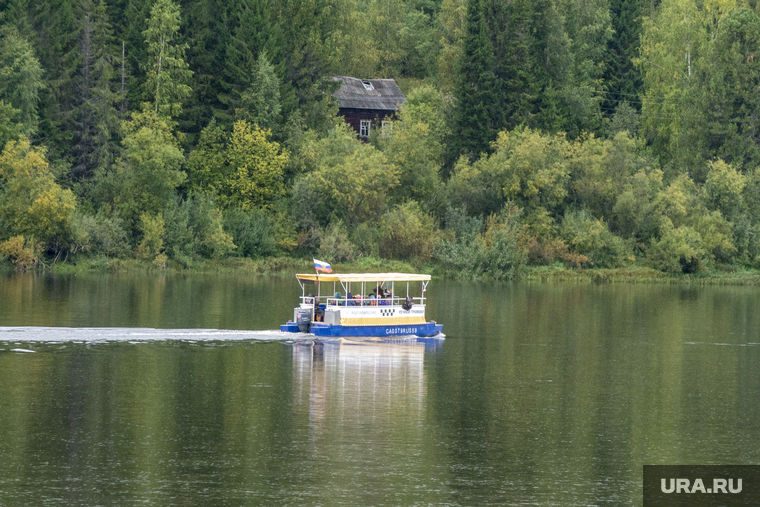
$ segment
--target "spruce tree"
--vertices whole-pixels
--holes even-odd
[[[280,82],[273,65],[269,62],[266,52],[262,52],[252,70],[252,84],[241,94],[240,107],[236,109],[236,118],[247,121],[265,130],[277,127],[280,119]]]
[[[488,152],[489,144],[495,135],[493,109],[496,105],[493,49],[484,18],[483,0],[470,0],[468,6],[465,37],[458,67],[459,79],[456,90],[457,107],[455,133],[454,138],[456,138],[454,159],[463,154],[475,159],[481,152]]]
[[[233,10],[237,4],[223,0],[202,0],[188,3],[184,8],[183,15],[188,27],[185,31],[188,48],[185,58],[194,73],[192,83],[193,94],[184,104],[181,122],[184,132],[199,133],[211,120],[215,110],[223,109],[224,105],[218,99],[224,78],[224,69],[226,50],[231,38]]]
[[[13,26],[7,25],[0,29],[0,76],[4,76],[0,81],[0,100],[3,100],[19,111],[19,120],[23,127],[23,134],[29,136],[37,132],[38,120],[38,109],[39,93],[45,86],[43,79],[43,70],[35,55],[31,44],[24,39]]]
[[[3,149],[8,141],[15,140],[22,134],[23,129],[21,124],[19,123],[20,111],[14,108],[3,100],[0,98],[0,152]]]
[[[497,110],[496,129],[512,129],[521,124],[530,124],[541,91],[532,52],[535,47],[534,31],[532,15],[532,2],[528,0],[516,0],[512,2],[500,2],[495,5],[494,27],[497,31],[495,35],[495,72],[499,94],[499,106]]]
[[[563,107],[566,118],[565,131],[572,139],[585,132],[602,133],[602,117],[600,105],[604,98],[602,87],[608,43],[613,34],[610,18],[609,0],[588,0],[582,3],[573,1],[558,2],[560,7],[568,42],[565,58],[569,67],[566,81],[561,88]]]
[[[150,17],[153,0],[127,0],[123,6],[115,2],[116,16],[112,17],[117,23],[115,32],[117,37],[123,44],[125,59],[124,65],[125,71],[130,77],[125,84],[125,93],[127,97],[122,113],[132,109],[139,109],[140,102],[144,100],[145,66],[147,59],[147,48],[144,33],[147,22]]]
[[[77,17],[76,0],[64,0],[56,2],[47,1],[36,4],[35,25],[38,33],[35,47],[44,71],[45,87],[40,94],[40,108],[39,135],[48,146],[48,156],[51,161],[62,158],[69,158],[75,128],[73,120],[79,77],[77,73],[80,57],[78,44],[80,27]]]
[[[153,6],[147,28],[143,33],[147,47],[147,58],[144,65],[146,76],[144,88],[144,97],[152,102],[155,113],[165,117],[176,118],[182,110],[182,102],[192,93],[189,84],[192,74],[183,56],[188,45],[178,42],[181,20],[179,8],[172,0],[157,0]]]
[[[93,43],[95,51],[94,55],[92,101],[93,106],[96,112],[96,132],[94,146],[94,166],[108,168],[118,156],[118,140],[121,116],[117,108],[120,98],[116,82],[118,73],[116,67],[118,60],[105,0],[100,0],[93,14]]]
[[[30,16],[33,11],[30,0],[8,0],[4,1],[0,1],[0,25],[9,25],[15,27],[21,37],[33,44],[36,40],[36,33],[32,27],[32,20]]]
[[[610,0],[610,9],[612,28],[616,34],[609,40],[606,60],[607,64],[605,76],[606,92],[606,99],[603,106],[606,115],[611,117],[619,105],[625,101],[637,110],[641,110],[638,96],[642,83],[640,71],[633,63],[633,59],[637,57],[641,32],[641,19],[644,0]]]
[[[224,105],[224,111],[219,111],[217,116],[230,127],[235,115],[235,111],[241,107],[240,103],[242,93],[252,85],[253,79],[259,56],[263,53],[267,53],[270,59],[278,60],[280,54],[279,27],[271,17],[271,7],[268,0],[255,0],[248,3],[237,4],[236,25],[226,48],[224,72],[224,80],[221,84],[223,90],[218,96],[219,101]]]
[[[116,157],[119,117],[116,106],[119,99],[116,87],[115,50],[111,25],[108,18],[105,1],[101,0],[95,6],[89,0],[82,2],[82,28],[80,44],[80,64],[77,103],[75,121],[77,128],[76,141],[73,148],[74,159],[72,169],[73,180],[89,179],[99,167],[108,168]]]
[[[91,158],[93,150],[93,138],[95,126],[94,121],[94,112],[91,106],[92,73],[94,57],[94,53],[92,37],[93,29],[89,2],[85,1],[83,6],[82,27],[79,52],[80,58],[79,80],[76,92],[76,110],[71,123],[77,128],[73,131],[74,140],[73,153],[74,158],[71,171],[73,180],[79,180],[87,177],[91,174],[92,168]]]
[[[527,125],[532,128],[550,132],[564,131],[566,124],[566,118],[564,106],[562,102],[562,92],[568,80],[572,66],[569,38],[565,30],[564,20],[560,12],[557,0],[538,0],[532,4],[532,20],[534,39],[532,48],[533,74],[540,91],[535,99],[534,114]]]
[[[338,73],[339,69],[331,67],[332,49],[329,43],[334,37],[340,37],[343,27],[343,17],[337,14],[352,8],[352,2],[348,0],[295,0],[280,3],[274,11],[274,18],[279,31],[281,54],[267,52],[283,81],[280,97],[283,118],[288,118],[293,125],[298,124],[325,133],[332,127],[332,121],[337,113],[337,107],[331,94],[339,87],[339,83],[330,78],[330,73]]]

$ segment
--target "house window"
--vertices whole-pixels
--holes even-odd
[[[370,133],[370,120],[361,120],[360,123],[360,137],[368,137]]]
[[[374,90],[374,88],[371,82],[369,81],[362,81],[362,83],[365,89],[369,91]]]
[[[384,138],[385,137],[390,137],[392,133],[392,122],[388,120],[383,120],[381,124],[381,132]]]

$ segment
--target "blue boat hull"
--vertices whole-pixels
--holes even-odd
[[[333,325],[316,322],[311,324],[311,333],[316,336],[327,337],[385,337],[414,335],[422,337],[430,337],[442,333],[443,325],[434,323],[428,323],[417,325],[389,325],[367,326],[351,326]],[[281,331],[286,332],[298,333],[300,331],[295,323],[288,323],[281,326]]]

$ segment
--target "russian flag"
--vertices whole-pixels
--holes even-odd
[[[318,272],[321,271],[327,273],[331,273],[332,269],[330,264],[313,258],[315,270]]]

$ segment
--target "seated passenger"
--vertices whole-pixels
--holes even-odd
[[[369,296],[368,294],[369,303],[371,306],[375,306],[376,304],[376,299],[374,294],[370,294]]]
[[[354,303],[352,293],[348,292],[346,296],[347,301],[346,302],[347,306],[355,306],[355,301]]]
[[[323,322],[325,313],[323,309],[319,306],[319,298],[313,298],[314,300],[314,321],[317,322]]]
[[[335,304],[339,306],[343,306],[345,305],[345,301],[342,300],[339,292],[336,292],[334,295],[335,300],[336,298]]]

